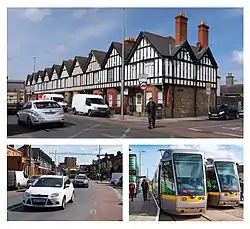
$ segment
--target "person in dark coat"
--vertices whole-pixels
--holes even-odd
[[[143,197],[144,201],[147,201],[147,199],[149,188],[148,182],[144,179],[143,180],[141,186],[142,187]]]
[[[154,102],[152,98],[150,98],[148,103],[147,104],[148,120],[148,128],[150,129],[155,128],[155,124],[156,112],[157,106],[155,102]]]

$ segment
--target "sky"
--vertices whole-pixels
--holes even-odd
[[[176,145],[130,145],[131,152],[129,153],[133,154],[137,154],[138,159],[138,166],[140,163],[139,159],[140,151],[142,151],[142,163],[141,161],[142,167],[142,175],[147,175],[147,168],[148,170],[148,175],[150,179],[152,178],[159,163],[161,158],[161,152],[156,152],[160,149],[175,148],[191,148],[199,150],[201,150],[206,158],[212,157],[216,158],[220,157],[221,158],[229,158],[234,160],[237,162],[241,163],[244,161],[243,158],[243,140],[241,144],[229,145],[224,145],[214,144],[210,142],[206,144],[194,145],[180,145],[182,144]]]
[[[9,79],[14,79],[25,80],[27,75],[33,71],[34,67],[34,62],[32,56],[36,57],[35,69],[37,70],[52,67],[53,64],[61,64],[63,60],[73,59],[75,55],[87,56],[91,49],[103,51],[107,51],[112,41],[122,42],[122,21],[123,15],[121,9],[84,9],[79,8],[71,9],[70,8],[58,9],[13,8],[8,10],[8,75]],[[126,10],[126,28],[125,37],[137,37],[141,31],[146,31],[158,34],[164,36],[171,36],[175,37],[175,17],[181,10],[188,19],[188,39],[190,43],[194,45],[197,43],[198,31],[197,26],[203,19],[210,26],[209,39],[209,45],[219,66],[219,72],[222,84],[225,83],[225,77],[228,72],[232,72],[238,83],[242,83],[243,79],[243,10],[238,8],[230,8],[225,9],[221,8],[162,8],[131,8]]]
[[[49,153],[53,153],[56,151],[57,155],[56,162],[57,166],[59,162],[64,162],[64,157],[76,157],[77,159],[77,165],[84,164],[91,164],[93,159],[97,160],[96,154],[98,154],[98,145],[47,145],[31,145],[31,147],[35,148],[39,148],[41,149],[55,161],[55,155]],[[121,151],[122,153],[122,145],[102,145],[100,146],[101,150],[101,154],[109,153],[110,154],[115,154],[116,156],[117,151]],[[94,154],[93,156],[91,155],[74,155],[74,153],[82,154],[87,153]],[[15,148],[19,148],[23,145],[15,145]],[[65,155],[60,155],[60,153],[68,153]]]

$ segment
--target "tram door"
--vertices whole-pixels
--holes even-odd
[[[214,168],[215,167],[209,167],[211,168],[207,168],[206,172],[207,184],[208,202],[208,205],[218,205],[219,203],[219,186],[218,182]]]
[[[161,184],[161,192],[162,196],[161,207],[162,209],[170,212],[174,210],[175,210],[176,206],[175,195],[176,197],[176,191],[175,187],[173,171],[172,162],[170,161],[166,162],[164,162],[161,167],[161,172],[160,176]]]

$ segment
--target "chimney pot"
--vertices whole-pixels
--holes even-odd
[[[133,46],[136,40],[135,38],[129,37],[127,38],[125,38],[124,43],[125,46]]]
[[[229,87],[233,85],[234,85],[234,77],[232,73],[228,73],[228,75],[226,77],[226,86]]]
[[[198,26],[198,41],[201,45],[202,48],[204,48],[208,47],[209,31],[209,25],[208,27],[206,23],[203,19]]]
[[[177,45],[186,40],[187,40],[187,25],[188,17],[187,19],[184,15],[184,13],[180,12],[179,13],[175,18],[176,22],[176,31],[175,44]]]

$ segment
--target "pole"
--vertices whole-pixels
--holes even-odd
[[[146,101],[146,90],[143,90],[143,116],[145,119],[145,115]]]
[[[36,57],[34,56],[32,57],[34,61],[33,62],[33,71],[35,74],[36,68]]]
[[[55,157],[55,174],[57,171],[56,163],[57,159],[57,150],[55,150],[55,155],[54,153]]]
[[[100,145],[98,145],[98,173],[100,176],[100,157],[101,149]]]
[[[121,98],[121,118],[123,121],[124,117],[124,86],[125,70],[125,46],[124,42],[125,38],[125,8],[121,9],[123,10],[123,18],[122,35],[122,66],[121,83],[121,96],[120,94]]]
[[[140,165],[139,169],[140,167],[139,172],[139,176],[141,176],[142,164],[142,151],[140,151],[140,162],[139,167]]]

